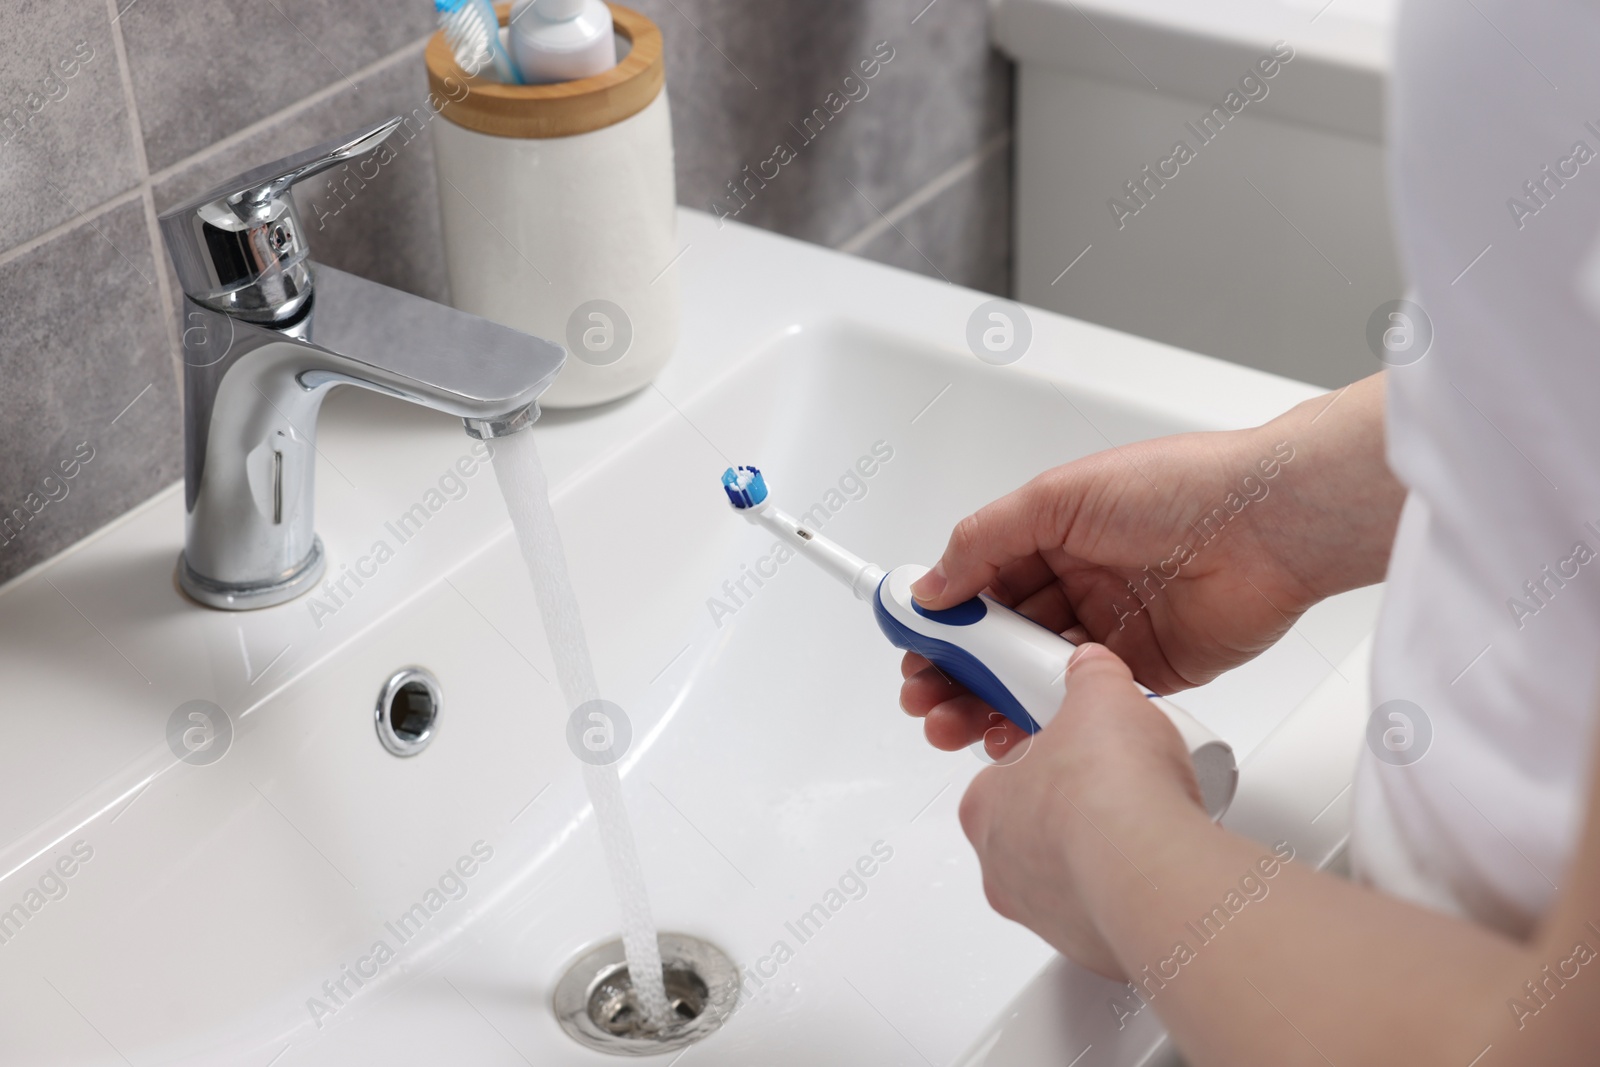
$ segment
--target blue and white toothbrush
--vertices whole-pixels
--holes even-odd
[[[852,590],[857,599],[869,601],[880,629],[894,646],[921,655],[1031,735],[1054,717],[1064,697],[1066,665],[1076,645],[984,594],[937,612],[923,608],[914,598],[910,586],[929,569],[913,563],[886,570],[858,557],[767,502],[768,489],[759,469],[742,465],[724,472],[721,481],[731,503],[749,520],[768,529]],[[1227,810],[1237,785],[1237,767],[1231,747],[1180,708],[1141,686],[1140,691],[1174,723],[1190,752],[1206,810],[1215,820]]]
[[[522,78],[500,37],[498,16],[489,0],[435,0],[439,25],[458,65],[471,76],[483,73],[485,67],[492,66],[499,81],[510,84],[522,84]]]

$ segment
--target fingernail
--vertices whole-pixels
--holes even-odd
[[[926,601],[934,599],[942,592],[947,583],[942,560],[927,573],[912,584],[912,591],[917,600]]]
[[[1070,656],[1067,664],[1066,671],[1069,675],[1078,664],[1087,657],[1109,653],[1105,646],[1096,643],[1090,642],[1078,646]]]

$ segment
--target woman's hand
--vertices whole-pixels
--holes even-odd
[[[928,608],[945,608],[983,591],[1076,643],[1097,640],[1126,662],[1138,680],[1161,694],[1199,685],[1258,654],[1279,639],[1305,610],[1323,597],[1381,579],[1404,493],[1382,459],[1382,376],[1373,376],[1332,397],[1320,397],[1255,430],[1184,434],[1112,449],[1053,469],[959,523],[940,562],[913,589]],[[997,755],[1020,741],[1023,732],[915,654],[904,658],[901,703],[911,715],[926,716],[925,733],[935,747],[954,750],[984,738]]]
[[[1025,759],[988,768],[973,780],[960,805],[960,821],[980,860],[988,903],[1002,916],[1025,925],[1072,959],[1108,977],[1125,978],[1122,968],[1091,917],[1084,898],[1085,862],[1121,862],[1107,846],[1137,835],[1190,822],[1201,833],[1208,827],[1188,753],[1176,729],[1138,690],[1126,665],[1102,645],[1085,643],[1074,654],[1067,669],[1066,696],[1059,714],[1032,740]]]
[[[1174,726],[1133,688],[1128,668],[1101,645],[1087,644],[1068,666],[1064,704],[1021,760],[986,768],[974,779],[960,806],[961,823],[980,858],[986,895],[999,914],[1025,925],[1073,960],[1105,976],[1130,981],[1134,988],[1110,1005],[1120,1019],[1153,1009],[1191,1064],[1249,1067],[1290,1063],[1457,1067],[1480,1060],[1512,1065],[1590,1065],[1600,1038],[1600,984],[1580,978],[1537,990],[1559,998],[1528,996],[1537,983],[1592,956],[1591,919],[1600,896],[1600,776],[1591,776],[1586,826],[1555,905],[1530,942],[1512,940],[1483,926],[1394,899],[1347,879],[1318,872],[1286,842],[1250,841],[1212,823],[1201,809],[1188,757]]]

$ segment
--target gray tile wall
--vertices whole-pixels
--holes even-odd
[[[421,103],[428,95],[420,53],[434,19],[428,0],[6,0],[0,60],[0,581],[44,559],[181,477],[177,286],[155,228],[155,214],[223,177]],[[635,0],[666,36],[680,203],[1001,295],[1010,291],[1010,69],[987,45],[985,0]],[[420,136],[312,240],[319,260],[436,299],[446,299],[430,139]],[[770,182],[745,181],[781,141],[796,151]],[[878,59],[875,77],[860,80],[860,62]]]

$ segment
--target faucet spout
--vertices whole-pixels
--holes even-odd
[[[186,546],[179,567],[179,584],[194,599],[209,606],[234,610],[282,604],[316,585],[325,567],[325,554],[313,522],[317,416],[323,399],[334,386],[352,384],[460,417],[472,437],[491,437],[521,431],[538,417],[537,399],[563,365],[566,352],[558,345],[322,265],[314,265],[315,292],[299,317],[283,325],[260,324],[185,299]]]
[[[314,262],[290,192],[293,183],[376,150],[402,123],[393,118],[245,173],[162,214],[161,230],[184,292],[186,542],[179,566],[179,584],[193,599],[212,607],[237,610],[282,604],[315,586],[327,563],[314,523],[315,428],[322,400],[334,386],[354,384],[460,417],[472,437],[494,437],[522,431],[538,417],[537,399],[565,362],[563,347]]]
[[[311,391],[335,384],[351,384],[391,394],[473,422],[502,419],[535,403],[564,363],[565,353],[560,346],[472,315],[318,264],[305,366],[295,373],[296,384]]]

